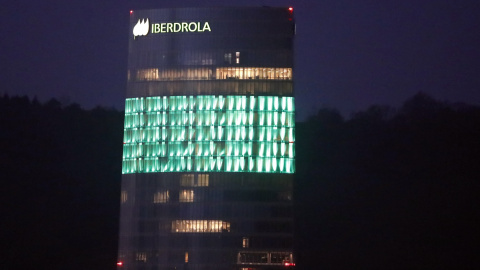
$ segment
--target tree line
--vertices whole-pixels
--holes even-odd
[[[476,255],[480,242],[476,234],[480,219],[479,205],[480,151],[480,106],[440,102],[427,95],[420,93],[408,99],[400,108],[375,105],[346,119],[336,110],[323,108],[303,122],[296,123],[296,177],[294,189],[297,269],[399,269],[474,268],[479,265]],[[2,216],[3,269],[116,269],[123,127],[124,112],[99,107],[86,111],[76,104],[63,105],[54,99],[42,104],[35,99],[5,95],[0,98],[0,177],[3,193],[1,206]]]

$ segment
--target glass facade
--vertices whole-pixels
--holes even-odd
[[[126,100],[123,163],[123,173],[152,172],[241,172],[294,173],[294,103],[292,97],[263,96],[165,96],[129,99]]]
[[[119,259],[123,269],[275,269],[294,266],[293,244],[292,183],[295,166],[295,110],[293,92],[293,47],[294,25],[292,11],[287,8],[262,7],[258,8],[200,8],[143,10],[131,12],[127,93],[124,128]]]

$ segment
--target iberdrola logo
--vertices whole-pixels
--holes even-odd
[[[144,36],[148,34],[149,30],[149,20],[148,18],[146,19],[142,19],[140,22],[140,18],[138,21],[136,25],[134,26],[133,31],[134,39],[138,36]]]

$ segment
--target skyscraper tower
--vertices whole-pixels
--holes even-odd
[[[119,267],[127,269],[276,269],[294,266],[293,243],[292,182],[295,169],[295,113],[292,81],[294,21],[292,8],[257,7],[253,8],[191,8],[130,11],[130,27],[127,95],[125,111],[121,204]]]

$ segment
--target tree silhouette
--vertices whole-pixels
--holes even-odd
[[[440,102],[420,92],[406,101],[399,109],[376,105],[352,115],[351,119],[345,119],[334,109],[322,109],[305,122],[296,124],[296,162],[295,201],[297,269],[473,269],[479,267],[476,251],[480,242],[476,234],[480,218],[479,206],[480,107]],[[4,193],[1,197],[2,225],[2,243],[5,243],[3,269],[115,269],[117,247],[123,125],[123,112],[98,107],[92,110],[84,110],[75,102],[66,106],[54,99],[42,104],[35,99],[4,95],[0,100],[0,177]]]

